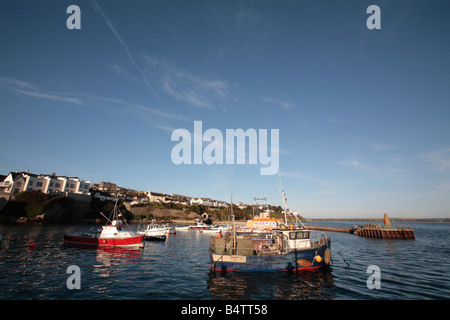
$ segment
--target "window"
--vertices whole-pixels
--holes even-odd
[[[298,231],[296,232],[290,232],[289,235],[290,240],[303,239],[309,239],[310,237],[310,232],[308,231]]]
[[[55,187],[58,188],[60,187],[60,183],[55,183]]]
[[[49,185],[51,187],[53,187],[53,182],[50,182]]]
[[[28,185],[31,186],[33,185],[33,181],[30,180]]]
[[[36,185],[38,187],[42,187],[43,183],[42,185],[42,182],[37,182]]]

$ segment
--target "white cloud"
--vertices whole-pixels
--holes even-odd
[[[427,162],[431,163],[433,169],[439,171],[449,171],[450,169],[450,147],[445,147],[430,152],[421,154],[420,156],[426,160]]]
[[[202,109],[216,109],[218,105],[222,103],[228,96],[228,83],[217,79],[209,79],[195,75],[185,70],[180,69],[165,61],[154,58],[144,53],[144,56],[152,73],[159,75],[158,80],[164,91],[177,100]]]
[[[293,103],[279,99],[270,97],[263,97],[262,100],[268,103],[272,103],[277,105],[282,108],[286,110],[289,110],[295,108],[296,105]]]
[[[389,151],[399,148],[397,146],[389,144],[377,143],[379,144],[374,144],[373,143],[372,148],[376,151],[382,152]]]
[[[112,32],[115,36],[121,45],[124,49],[128,57],[136,69],[137,69],[145,83],[151,91],[157,100],[161,103],[161,101],[152,86],[141,67],[137,64],[133,56],[129,50],[126,44],[114,26],[111,21],[106,15],[100,7],[95,0],[93,0],[94,8],[95,9],[97,13],[101,15],[105,21],[108,27]]]
[[[348,122],[343,120],[339,120],[332,117],[328,117],[327,121],[332,124],[336,124],[340,125],[347,124]]]
[[[34,98],[43,99],[54,101],[67,102],[73,104],[82,105],[83,103],[80,99],[70,96],[66,93],[48,92],[44,91],[34,84],[17,79],[9,77],[0,77],[0,87],[3,87],[7,89],[11,92],[20,95],[22,95]]]
[[[100,111],[125,115],[130,115],[135,117],[152,127],[158,128],[170,132],[176,128],[171,125],[166,123],[165,120],[176,121],[191,121],[191,120],[176,112],[168,112],[134,103],[129,102],[116,98],[106,98],[101,96],[90,94],[83,95],[97,105],[103,105],[106,103],[107,108],[104,108]]]
[[[376,170],[375,168],[369,165],[361,163],[361,162],[356,159],[356,155],[353,155],[351,159],[348,159],[343,161],[337,162],[341,165],[347,166],[356,169],[357,171],[364,172],[375,172]]]

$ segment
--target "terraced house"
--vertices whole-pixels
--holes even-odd
[[[68,193],[86,195],[90,195],[89,190],[91,183],[90,181],[85,181],[76,177],[58,176],[54,173],[50,175],[46,174],[37,174],[31,173],[27,170],[22,172],[10,172],[0,183],[0,192],[2,192],[14,195],[20,192],[27,191],[40,191],[43,193]]]

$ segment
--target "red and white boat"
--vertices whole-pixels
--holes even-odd
[[[199,219],[196,219],[195,221],[195,225],[192,225],[180,227],[176,227],[175,231],[186,231],[197,230],[201,230],[210,229],[211,227],[212,226],[199,221]]]
[[[64,243],[69,244],[84,245],[101,246],[116,247],[114,246],[127,247],[143,247],[143,235],[139,235],[132,231],[130,229],[127,224],[127,230],[124,230],[122,216],[117,206],[117,201],[116,201],[110,219],[101,213],[106,218],[109,223],[101,228],[94,228],[87,232],[81,232],[68,234],[64,235]]]

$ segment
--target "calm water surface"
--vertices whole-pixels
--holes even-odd
[[[334,300],[373,299],[450,299],[450,224],[428,223],[412,223],[417,240],[389,240],[369,239],[342,233],[327,233],[332,240],[332,267],[324,272],[286,273],[207,273],[210,263],[208,253],[210,235],[194,232],[179,232],[164,242],[145,242],[144,249],[101,249],[70,247],[63,245],[63,234],[75,231],[88,230],[91,226],[81,225],[70,226],[62,225],[0,225],[0,231],[6,235],[0,245],[0,299],[48,299],[52,300],[71,299],[150,299],[155,300],[230,299],[271,300],[330,299]],[[66,283],[68,278],[67,267],[77,265],[81,271],[81,289],[68,290]],[[378,265],[381,271],[381,289],[367,289],[366,281],[371,274],[366,272],[369,265]],[[28,245],[33,242],[37,245],[33,249]]]

